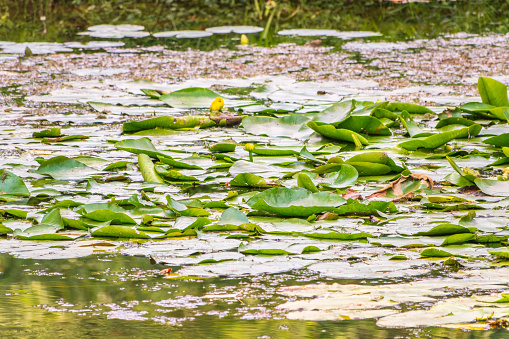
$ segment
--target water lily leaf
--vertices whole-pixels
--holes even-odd
[[[368,162],[354,162],[348,161],[348,164],[354,167],[358,172],[359,176],[377,176],[387,174],[392,172],[391,168],[390,167],[386,165]]]
[[[50,159],[41,164],[39,168],[37,169],[37,173],[42,174],[48,175],[55,179],[60,180],[72,180],[81,181],[92,175],[101,173],[99,171],[87,166],[81,162],[73,159],[68,158],[64,156],[58,156]]]
[[[445,239],[441,245],[441,246],[445,246],[457,244],[461,244],[467,242],[476,238],[475,234],[467,233],[463,233],[461,234],[456,234],[449,236]]]
[[[177,183],[182,182],[196,182],[201,181],[197,178],[192,176],[185,175],[181,173],[178,171],[171,169],[169,170],[161,166],[157,165],[155,168],[156,173],[165,180],[171,182]]]
[[[393,159],[391,159],[387,153],[383,152],[365,152],[360,154],[359,154],[352,157],[347,160],[346,163],[351,165],[356,168],[360,176],[373,176],[386,174],[391,172],[391,171],[399,173],[403,171],[403,168],[397,165],[396,164]]]
[[[10,234],[13,233],[13,230],[10,228],[2,224],[0,224],[0,235]]]
[[[159,38],[174,37],[178,39],[191,39],[208,37],[213,35],[213,33],[200,30],[182,30],[180,31],[169,31],[154,33],[153,36],[157,38]]]
[[[257,135],[265,135],[271,137],[294,137],[299,131],[303,124],[311,119],[302,115],[292,114],[294,115],[288,115],[281,118],[276,118],[260,116],[245,117],[242,121],[242,125],[247,133]]]
[[[490,104],[484,103],[474,102],[471,102],[464,104],[459,107],[462,111],[470,113],[489,112],[489,110],[495,108],[496,106]]]
[[[140,89],[141,92],[148,96],[152,99],[158,99],[163,95],[162,91],[151,89]],[[90,101],[89,104],[91,104]]]
[[[259,174],[264,177],[279,177],[281,172],[289,172],[292,170],[286,170],[281,167],[263,164],[259,163],[255,163],[243,160],[239,160],[234,163],[229,169],[229,173],[232,175],[236,175],[244,173]]]
[[[264,178],[261,177],[254,174],[248,173],[241,173],[237,175],[229,182],[229,186],[249,187],[262,188],[275,186],[275,184],[271,184],[266,182]]]
[[[509,145],[509,133],[505,133],[497,136],[492,137],[484,140],[482,141],[485,143],[499,147],[508,147]]]
[[[127,161],[118,161],[110,164],[103,169],[105,171],[110,171],[110,170],[126,168],[126,167],[129,162]]]
[[[143,232],[139,230],[126,226],[104,226],[97,229],[92,232],[92,236],[101,237],[127,238],[131,238],[148,239],[151,237]]]
[[[107,209],[100,209],[94,211],[83,214],[83,216],[92,220],[103,222],[107,221],[113,224],[137,224],[136,221],[126,214],[125,213],[117,212]]]
[[[435,149],[441,146],[454,139],[461,138],[469,138],[474,137],[478,135],[482,127],[477,124],[471,126],[456,130],[449,131],[436,134],[428,137],[424,139],[419,139],[407,141],[397,145],[400,147],[410,151],[414,151],[420,148]]]
[[[474,182],[478,175],[470,174],[467,168],[463,170],[448,156],[446,156],[446,159],[456,172],[457,173],[453,173],[446,175],[445,179],[454,184],[461,187],[469,186],[474,185]]]
[[[205,128],[217,125],[216,123],[206,116],[185,116],[180,117],[164,116],[140,121],[130,121],[123,124],[123,133],[132,133],[140,131],[150,130],[158,128],[174,130],[179,129],[194,128],[196,127]]]
[[[249,223],[249,220],[245,214],[241,211],[235,208],[231,207],[230,207],[221,214],[220,220],[216,223],[219,225],[241,225],[247,223]]]
[[[21,178],[13,173],[3,169],[0,169],[0,195],[7,194],[22,196],[27,196],[31,194]]]
[[[327,164],[319,166],[312,171],[313,173],[320,174],[320,175],[323,174],[328,173],[335,172],[341,169],[341,167],[342,163],[330,163],[328,164]]]
[[[256,147],[253,151],[253,153],[254,153],[261,156],[287,156],[298,155],[299,153],[298,151],[287,149],[267,148]]]
[[[448,118],[442,119],[436,124],[435,128],[439,129],[446,126],[455,125],[459,125],[470,126],[475,124],[475,122],[471,120],[465,118],[459,117],[450,117]]]
[[[203,226],[202,231],[207,232],[229,232],[240,231],[244,229],[240,226],[235,225],[231,224],[219,225],[221,224],[216,224],[212,225]],[[242,235],[247,235],[249,238],[249,235],[245,234]]]
[[[210,32],[216,34],[221,34],[234,33],[243,34],[258,33],[264,30],[263,29],[263,28],[255,26],[220,26],[218,27],[214,27],[206,28],[206,30],[204,31]]]
[[[314,116],[312,120],[318,125],[327,124],[335,125],[343,121],[349,117],[351,112],[355,110],[356,104],[356,100],[348,100],[336,103],[320,112]]]
[[[19,239],[30,240],[72,240],[72,237],[64,236],[60,236],[52,237],[49,235],[53,235],[58,231],[62,230],[64,227],[64,223],[60,213],[60,209],[54,209],[45,215],[39,224],[28,228],[23,231],[17,230],[14,232],[14,236]]]
[[[411,138],[418,137],[423,137],[431,135],[433,133],[424,132],[419,128],[410,115],[407,111],[404,111],[400,114],[399,119],[407,131],[407,132]]]
[[[421,252],[421,257],[450,257],[454,255],[446,251],[434,248],[427,248]]]
[[[38,132],[34,132],[32,136],[34,137],[32,138],[54,138],[59,137],[63,134],[61,134],[61,129],[59,128],[52,128],[50,129],[45,130]]]
[[[240,253],[251,255],[257,255],[274,256],[289,255],[293,255],[297,253],[292,253],[285,250],[279,249],[247,249],[245,250],[239,250]]]
[[[162,95],[159,99],[164,102],[170,106],[177,108],[182,108],[186,109],[191,108],[210,108],[211,103],[220,95],[210,90],[205,88],[195,87],[191,87],[175,91],[168,94]]]
[[[396,114],[391,111],[388,110],[381,107],[376,107],[370,111],[370,116],[373,116],[379,119],[389,119],[394,121],[394,120],[398,119],[399,115]]]
[[[305,254],[314,253],[322,251],[321,249],[315,246],[307,246],[302,250],[301,254]]]
[[[184,231],[192,229],[199,229],[204,228],[202,227],[211,223],[211,222],[208,218],[202,217],[194,217],[182,216],[177,219],[173,227],[175,229],[177,229],[181,231]]]
[[[412,235],[416,236],[440,236],[456,234],[467,233],[471,233],[471,232],[468,228],[448,223],[444,224],[441,224],[432,228],[431,230],[424,232],[419,232]]]
[[[226,142],[228,143],[216,143],[210,146],[209,149],[212,153],[216,153],[233,152],[235,151],[236,146],[234,143],[230,143]]]
[[[0,209],[0,216],[12,217],[17,218],[26,219],[28,214],[28,211],[24,210],[12,209],[3,209],[5,210]]]
[[[163,156],[158,155],[158,159],[163,163],[167,164],[173,167],[181,168],[186,169],[194,169],[203,170],[203,168],[199,166],[192,164],[190,164],[184,161],[178,161],[167,155]]]
[[[306,146],[304,146],[298,154],[298,158],[307,160],[308,161],[315,162],[313,163],[325,164],[325,161],[318,159],[311,153],[307,150]]]
[[[389,128],[384,125],[380,120],[375,117],[371,116],[351,116],[334,126],[338,129],[345,129],[353,131],[357,133],[369,135],[384,136],[391,136],[392,134]]]
[[[477,178],[473,181],[481,191],[485,194],[492,196],[498,196],[509,197],[509,181],[502,181],[487,179]]]
[[[381,201],[371,201],[366,204],[356,201],[357,200],[351,201],[351,199],[348,203],[343,205],[338,208],[334,209],[334,213],[341,215],[376,215],[380,212],[387,213],[396,213],[398,210],[393,202]]]
[[[359,174],[356,168],[351,164],[340,164],[337,172],[329,173],[325,175],[321,183],[322,186],[332,188],[342,188],[349,187],[355,184],[358,178]]]
[[[331,232],[327,232],[329,233],[311,233],[305,234],[303,235],[309,238],[319,239],[334,240],[353,240],[366,239],[369,237],[374,237],[371,234],[362,232],[358,233],[348,234],[350,233]]]
[[[307,174],[303,173],[298,173],[297,178],[297,186],[308,190],[311,192],[316,193],[319,191],[311,179]]]
[[[497,257],[505,259],[509,259],[509,251],[508,251],[493,250],[488,252],[492,255],[498,256]]]
[[[70,136],[65,136],[54,138],[43,138],[41,142],[44,143],[53,143],[70,141],[83,140],[90,138],[88,137],[90,136],[80,135],[68,135]]]
[[[148,155],[144,154],[138,154],[138,164],[144,180],[147,182],[164,183],[164,179],[156,172],[155,167],[152,161]]]
[[[337,129],[332,125],[317,125],[317,122],[311,121],[307,123],[308,128],[309,127],[320,134],[333,139],[351,142],[352,143],[356,142],[355,138],[363,145],[368,145],[369,143],[367,139],[361,135],[353,131],[345,129]]]
[[[210,212],[202,208],[201,207],[201,203],[200,203],[199,207],[193,207],[192,205],[188,206],[173,199],[168,195],[166,198],[168,202],[168,207],[172,210],[179,214],[179,215],[191,217],[205,217],[210,215]]]
[[[39,226],[44,225],[49,225],[57,228],[58,229],[63,229],[64,227],[64,223],[60,213],[60,209],[53,209],[53,210],[49,212],[45,215],[41,221]]]
[[[490,109],[489,112],[496,117],[501,120],[505,121],[509,121],[509,107],[495,107],[497,108]]]
[[[72,236],[62,234],[54,233],[49,233],[47,234],[39,234],[30,236],[26,236],[21,234],[15,234],[15,238],[23,240],[30,240],[34,241],[45,240],[52,240],[59,241],[74,240],[77,236],[72,237]]]
[[[115,143],[115,148],[136,154],[145,154],[153,158],[157,158],[159,156],[166,156],[166,155],[158,151],[152,143],[150,139],[143,137],[145,138],[133,139],[128,139]]]
[[[345,203],[345,199],[338,195],[330,193],[313,193],[307,190],[299,188],[297,189],[291,189],[283,187],[272,188],[258,194],[247,201],[247,204],[254,209],[289,217],[309,217],[310,215],[329,211],[334,211],[334,208]]]
[[[489,105],[493,105],[498,107],[507,106],[509,102],[508,98],[507,87],[506,85],[496,80],[486,77],[479,77],[478,82],[478,89],[481,96],[482,102]]]
[[[407,111],[408,113],[417,114],[434,113],[433,111],[423,106],[415,104],[407,103],[392,102],[387,105],[386,109],[392,112],[398,112]]]

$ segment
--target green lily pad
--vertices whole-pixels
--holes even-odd
[[[194,87],[184,89],[175,91],[168,94],[163,95],[158,99],[164,102],[170,106],[177,108],[182,108],[186,109],[191,108],[210,108],[211,103],[220,95],[206,88]]]
[[[417,139],[404,142],[399,144],[398,146],[405,149],[410,151],[414,151],[420,148],[435,149],[445,144],[454,139],[463,138],[469,138],[474,137],[478,135],[482,127],[476,124],[471,126],[456,130],[439,133],[428,137],[424,139]]]
[[[92,175],[100,173],[100,171],[94,169],[76,160],[68,158],[64,156],[58,156],[50,159],[41,164],[37,171],[39,174],[43,174],[48,175],[55,179],[60,180],[70,180],[81,181]]]
[[[486,77],[479,77],[478,82],[478,89],[482,99],[482,102],[489,105],[493,105],[498,107],[507,106],[509,102],[508,97],[508,91],[507,86],[500,82],[496,80]]]
[[[329,138],[354,143],[359,142],[363,145],[368,145],[369,143],[367,139],[361,135],[353,131],[346,129],[338,129],[332,125],[324,125],[326,124],[318,125],[315,121],[311,121],[306,124],[313,130]]]
[[[3,169],[0,169],[0,195],[7,194],[17,195],[22,196],[26,196],[31,195],[25,184],[23,180],[18,176],[13,173]]]
[[[501,181],[488,179],[476,178],[474,182],[480,190],[484,193],[488,195],[495,196],[509,197],[509,181]]]
[[[307,217],[313,214],[325,212],[333,212],[334,208],[345,203],[345,199],[338,195],[330,193],[313,193],[307,190],[299,188],[293,189],[280,187],[272,188],[258,194],[247,201],[247,204],[254,209],[289,217]]]
[[[293,137],[298,133],[301,128],[309,119],[308,117],[301,115],[290,115],[280,118],[265,117],[261,116],[245,117],[242,121],[242,125],[247,133],[257,135],[265,135],[271,137]]]
[[[145,232],[126,226],[105,226],[99,228],[95,230],[91,233],[93,236],[102,237],[125,238],[129,238],[148,239],[151,237],[145,233]]]

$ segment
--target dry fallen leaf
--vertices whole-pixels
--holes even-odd
[[[165,275],[170,275],[171,271],[172,273],[172,268],[167,268],[160,270],[160,272],[158,273]]]
[[[317,218],[317,220],[337,220],[339,217],[339,215],[335,213],[329,212],[325,212],[324,214]]]
[[[423,174],[410,174],[405,176],[401,176],[387,185],[383,188],[379,190],[367,197],[368,199],[376,197],[386,197],[388,192],[392,191],[392,194],[400,199],[408,199],[412,197],[414,193],[410,192],[404,193],[403,189],[405,182],[407,185],[409,181],[419,180],[422,184],[431,189],[434,183],[432,179],[428,176]]]
[[[349,199],[358,200],[363,200],[363,198],[359,192],[355,190],[348,188],[346,193],[342,195],[343,198],[347,200]]]

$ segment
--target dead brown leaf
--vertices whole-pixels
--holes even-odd
[[[158,273],[165,275],[170,275],[171,271],[172,273],[172,268],[167,268],[160,270],[160,272]]]
[[[350,199],[363,201],[363,198],[359,192],[355,190],[348,188],[346,193],[342,195],[343,198],[347,200]]]
[[[405,176],[401,176],[387,185],[383,188],[379,190],[367,197],[368,199],[376,197],[386,197],[387,193],[391,190],[394,195],[399,197],[399,199],[405,198],[411,192],[407,193],[403,193],[403,184],[410,180],[420,180],[421,184],[426,185],[429,189],[433,188],[434,183],[432,179],[428,176],[423,174],[410,174]]]
[[[327,212],[316,219],[318,220],[337,220],[339,218],[338,214],[331,212]]]

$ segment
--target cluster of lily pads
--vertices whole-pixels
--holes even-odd
[[[153,33],[152,35],[157,38],[163,38],[174,37],[178,39],[187,38],[200,38],[209,37],[215,34],[227,34],[231,33],[246,34],[260,33],[265,29],[255,26],[220,26],[218,27],[211,27],[204,30],[178,30]],[[149,37],[150,33],[143,31],[145,27],[136,25],[98,25],[89,27],[88,31],[77,33],[80,35],[85,35],[98,38],[122,38],[126,37],[135,38]],[[293,29],[289,30],[283,30],[278,32],[279,35],[289,35],[306,37],[313,36],[320,36],[335,37],[344,40],[367,37],[380,36],[381,33],[360,31],[352,32],[343,32],[335,30],[313,29]]]
[[[43,144],[61,155],[44,154],[17,164],[5,164],[0,171],[1,233],[11,240],[2,242],[2,250],[12,251],[18,240],[47,241],[55,248],[54,241],[60,241],[59,249],[83,241],[97,240],[98,247],[106,240],[124,254],[150,256],[160,263],[182,267],[177,274],[184,276],[250,275],[304,269],[337,279],[394,279],[447,273],[449,269],[484,269],[508,259],[509,146],[507,85],[483,76],[477,84],[483,102],[468,103],[440,111],[411,103],[347,100],[324,105],[279,104],[268,105],[237,98],[227,100],[222,112],[208,112],[209,105],[221,94],[205,88],[192,87],[168,92],[153,88],[142,88],[143,100],[152,102],[156,113],[161,105],[171,106],[176,112],[151,118],[123,122],[121,132],[104,130],[65,135],[65,129],[54,127],[34,132],[28,148],[36,149]],[[89,103],[106,118],[120,107],[97,102]],[[89,153],[78,156],[64,155],[81,144]],[[245,95],[255,99],[265,87]]]

